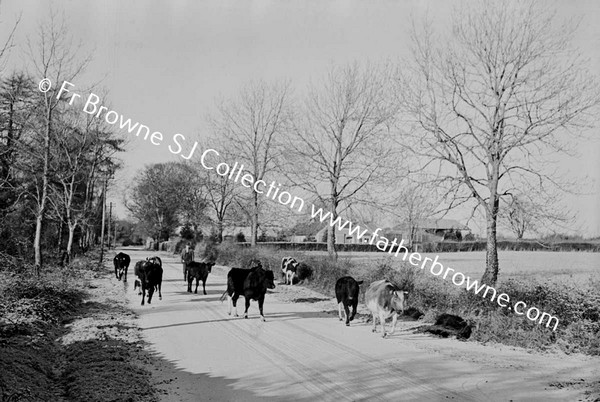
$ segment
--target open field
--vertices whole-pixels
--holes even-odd
[[[593,281],[600,281],[600,253],[582,252],[539,252],[517,251],[499,251],[500,272],[499,279],[500,284],[508,279],[523,279],[559,283],[567,283],[581,285],[589,285]],[[438,254],[438,261],[446,267],[450,267],[475,279],[480,278],[485,268],[485,251],[476,252],[440,253],[422,253],[423,257],[435,258]],[[353,274],[359,276],[375,261],[387,260],[393,265],[398,267],[402,264],[401,254],[397,257],[390,256],[386,253],[371,252],[367,253],[356,252],[339,253],[339,259],[348,259],[357,265],[357,269]],[[304,255],[328,255],[324,252],[316,251],[314,252],[305,252]],[[364,264],[362,270],[360,264]]]

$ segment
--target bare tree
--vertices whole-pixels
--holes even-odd
[[[290,140],[295,152],[289,153],[296,158],[288,175],[292,181],[327,206],[334,220],[362,196],[367,194],[390,169],[386,164],[393,150],[388,140],[392,124],[397,112],[397,107],[390,93],[390,77],[388,69],[370,66],[361,67],[357,63],[343,67],[332,67],[324,81],[311,87],[305,104],[304,117]],[[331,257],[337,258],[334,227],[328,226],[327,249]]]
[[[185,198],[189,195],[190,185],[190,166],[182,163],[174,162],[160,163],[147,166],[139,172],[134,180],[134,184],[125,202],[125,206],[140,223],[147,234],[156,236],[157,245],[163,239],[168,237],[181,223],[180,218],[185,215],[181,212],[186,206]]]
[[[535,220],[533,214],[532,214],[534,206],[523,201],[516,197],[515,197],[506,208],[505,214],[508,225],[519,241],[522,239],[526,231],[535,230]]]
[[[432,188],[425,183],[413,182],[409,182],[405,180],[404,185],[400,186],[399,191],[393,193],[393,198],[394,202],[386,212],[390,215],[400,218],[402,225],[406,227],[408,236],[407,241],[411,248],[417,240],[417,235],[422,221],[435,215],[439,206],[439,201],[435,188]]]
[[[567,209],[561,206],[559,198],[557,194],[538,194],[530,192],[526,194],[517,194],[505,200],[505,206],[500,212],[501,223],[507,228],[512,231],[518,240],[522,240],[526,232],[535,232],[542,231],[550,226],[563,226],[566,222],[571,222],[574,218]]]
[[[206,175],[202,172],[193,164],[184,164],[180,166],[180,171],[179,175],[183,176],[184,187],[180,191],[180,219],[182,223],[190,225],[195,234],[201,232],[200,227],[203,223],[210,222],[207,213],[210,205],[209,198],[209,194],[206,184]]]
[[[3,71],[6,63],[6,57],[14,46],[14,42],[13,42],[16,31],[21,19],[21,15],[19,15],[13,26],[13,27],[0,51],[0,71]]]
[[[525,193],[527,188],[535,187],[542,193],[549,187],[561,186],[555,174],[547,169],[549,152],[568,152],[566,141],[570,135],[588,127],[592,121],[592,109],[599,104],[598,84],[585,67],[585,63],[569,45],[576,26],[568,22],[558,27],[555,15],[547,6],[533,2],[500,2],[484,1],[477,7],[459,10],[454,17],[451,32],[438,37],[433,36],[431,25],[426,25],[422,31],[413,30],[414,60],[401,70],[399,92],[404,110],[414,124],[411,128],[415,144],[407,144],[411,150],[423,157],[426,169],[437,174],[439,185],[445,187],[449,208],[471,202],[475,211],[481,209],[486,217],[487,227],[486,268],[481,281],[492,286],[496,283],[499,269],[496,236],[500,200],[512,194]]]
[[[43,144],[41,152],[42,175],[40,185],[35,195],[38,205],[36,216],[36,228],[34,242],[35,268],[38,275],[42,266],[41,241],[42,228],[47,208],[49,189],[50,163],[51,156],[50,152],[55,120],[58,118],[61,101],[67,99],[65,95],[56,96],[57,87],[65,80],[72,82],[83,70],[89,62],[89,57],[82,59],[78,58],[79,47],[73,45],[64,21],[59,22],[54,12],[50,12],[47,19],[39,27],[36,46],[29,42],[29,55],[36,74],[41,78],[47,78],[54,84],[54,88],[41,94],[40,105],[40,120],[44,127],[41,133],[43,137]]]
[[[245,171],[253,176],[255,181],[262,180],[276,167],[276,159],[279,155],[281,137],[290,126],[291,116],[291,103],[290,87],[288,83],[281,83],[270,85],[264,82],[255,82],[243,87],[237,99],[226,102],[222,102],[217,105],[217,113],[210,118],[215,136],[220,137],[224,146],[236,162],[244,165]],[[265,199],[251,188],[249,190],[250,208],[249,212],[251,224],[251,245],[256,246],[260,209]],[[235,163],[230,159],[231,164]]]
[[[218,241],[221,242],[223,238],[223,234],[224,226],[233,209],[232,206],[236,196],[236,184],[227,177],[213,174],[198,164],[195,166],[197,175],[203,179],[203,186],[206,197],[209,212],[207,213],[213,220],[216,224],[216,230]]]
[[[66,222],[68,229],[68,237],[66,251],[67,263],[72,257],[76,228],[88,217],[90,210],[90,184],[98,180],[98,173],[104,171],[104,176],[111,176],[118,167],[113,157],[120,148],[123,141],[115,138],[112,132],[105,129],[103,122],[97,120],[90,116],[81,116],[76,110],[70,113],[65,112],[62,119],[55,125],[56,135],[54,151],[57,159],[57,166],[53,179],[57,184],[53,187],[55,195],[49,199],[59,211],[59,216]]]

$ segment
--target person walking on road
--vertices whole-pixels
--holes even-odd
[[[187,270],[188,272],[187,266],[190,262],[194,261],[194,250],[190,248],[190,243],[187,243],[185,248],[182,251],[181,256],[181,260],[183,264],[183,272],[184,280],[187,284]]]

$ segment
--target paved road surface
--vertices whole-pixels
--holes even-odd
[[[433,338],[406,330],[407,323],[401,323],[395,334],[388,339],[373,334],[369,325],[357,323],[348,329],[333,316],[322,312],[307,303],[288,303],[278,300],[277,292],[287,285],[280,285],[266,296],[265,308],[266,322],[260,321],[256,302],[251,303],[249,320],[227,316],[227,302],[218,301],[225,288],[227,268],[214,267],[207,284],[207,295],[197,294],[187,294],[178,257],[161,253],[164,271],[161,301],[157,294],[151,305],[140,306],[141,297],[130,288],[128,295],[130,304],[140,316],[139,323],[146,339],[155,351],[187,373],[203,374],[204,380],[189,384],[176,395],[167,395],[164,400],[281,400],[326,401],[384,400],[391,401],[448,401],[568,400],[577,399],[578,392],[547,386],[553,375],[568,377],[574,374],[575,361],[526,354],[521,351],[488,347],[475,343]],[[133,263],[150,255],[150,252],[129,250]],[[238,311],[243,313],[243,298],[239,298]],[[133,274],[128,283],[133,284]]]

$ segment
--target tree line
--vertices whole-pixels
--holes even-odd
[[[0,84],[0,239],[0,252],[33,262],[38,275],[43,264],[44,256],[59,255],[67,263],[77,250],[85,250],[98,241],[104,196],[110,181],[119,165],[115,155],[122,149],[124,140],[110,130],[100,121],[73,110],[68,104],[69,98],[65,96],[57,97],[57,87],[43,93],[38,86],[39,77],[48,78],[55,86],[65,80],[71,81],[81,75],[90,60],[72,41],[65,26],[53,14],[39,27],[38,34],[30,39],[26,49],[20,49],[29,69],[4,72]],[[13,45],[11,36],[6,43],[8,49]]]
[[[250,83],[231,99],[220,100],[208,120],[212,133],[206,144],[227,153],[230,161],[242,163],[256,180],[277,179],[332,212],[334,220],[340,213],[367,224],[398,217],[412,223],[411,234],[422,217],[441,216],[458,207],[472,209],[471,217],[482,218],[486,223],[487,257],[483,283],[494,285],[498,275],[497,230],[500,222],[522,239],[524,232],[567,221],[570,213],[560,209],[560,194],[573,190],[552,166],[554,155],[569,152],[571,142],[584,139],[583,132],[592,127],[600,98],[598,82],[572,44],[576,24],[560,20],[554,11],[533,2],[486,3],[460,10],[445,32],[428,21],[413,24],[411,56],[397,63],[358,63],[333,67],[298,96],[289,82],[268,83],[261,81]],[[224,217],[230,207],[252,227],[250,243],[256,245],[259,225],[276,220],[292,225],[295,220],[250,189],[233,188],[230,201],[221,204]],[[330,226],[327,237],[329,255],[336,257],[335,230]],[[205,197],[213,197],[213,191],[207,185]],[[202,180],[217,180],[207,175]],[[195,177],[203,177],[200,168]]]
[[[413,234],[421,218],[444,215],[456,208],[470,208],[472,216],[486,221],[487,256],[483,282],[494,286],[498,276],[497,231],[499,222],[514,230],[518,237],[545,224],[565,221],[569,214],[559,208],[560,194],[573,190],[552,167],[553,156],[571,151],[569,145],[583,138],[584,131],[592,127],[600,98],[598,81],[572,44],[576,24],[561,21],[551,9],[532,2],[484,3],[459,10],[449,27],[436,27],[431,21],[415,22],[412,29],[411,55],[397,62],[378,63],[360,62],[332,66],[306,88],[295,88],[290,81],[248,83],[233,97],[217,100],[206,121],[209,130],[200,148],[217,148],[224,159],[242,164],[256,180],[278,181],[318,207],[324,207],[333,214],[376,227],[380,221],[406,220]],[[97,239],[99,202],[103,189],[118,166],[114,156],[122,147],[122,141],[98,122],[68,113],[64,99],[37,91],[25,73],[2,79],[2,228],[8,236],[2,247],[8,252],[33,251],[36,266],[40,266],[43,247],[65,248],[70,256],[75,242],[84,247]],[[146,234],[163,240],[180,224],[193,233],[212,225],[216,237],[221,239],[225,225],[247,223],[251,228],[250,244],[255,246],[262,226],[279,223],[288,227],[304,220],[253,191],[204,169],[196,158],[188,162],[154,164],[139,171],[125,203]],[[38,76],[50,77],[54,83],[77,76],[87,63],[64,38],[63,30],[40,32],[37,48],[29,47],[29,56]],[[330,256],[336,257],[335,229],[328,228],[327,247]]]

